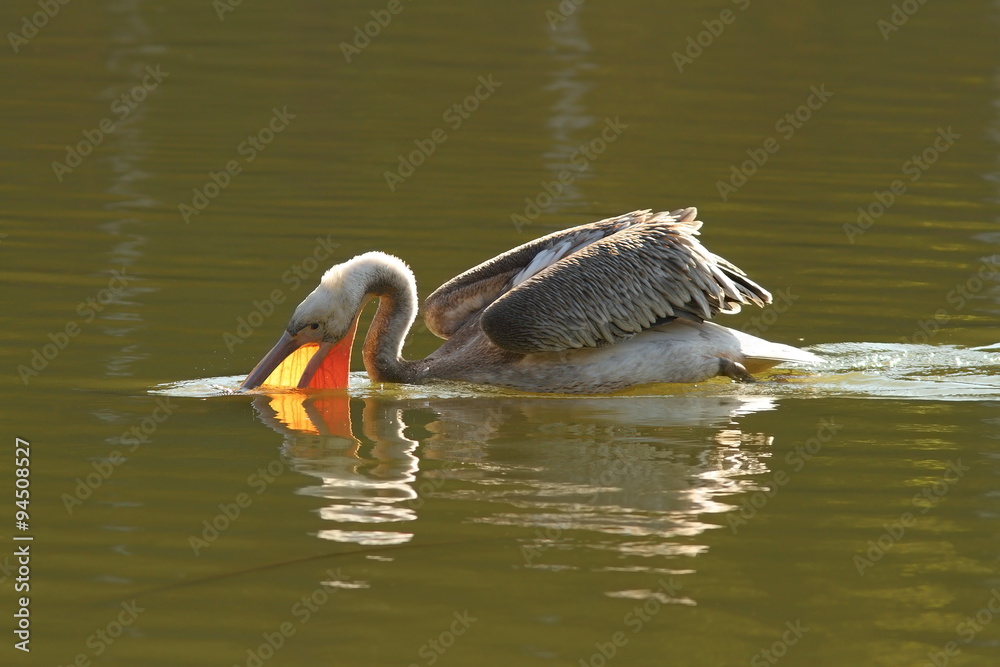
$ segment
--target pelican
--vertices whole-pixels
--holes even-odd
[[[737,313],[743,304],[769,305],[772,296],[733,264],[707,250],[696,237],[702,224],[694,207],[665,212],[642,210],[552,233],[512,249],[457,276],[434,291],[424,302],[423,314],[428,330],[446,341],[425,360],[405,360],[400,351],[418,310],[415,276],[402,260],[382,252],[367,252],[326,271],[318,287],[297,306],[280,340],[245,378],[240,390],[281,383],[302,388],[346,387],[352,346],[359,315],[370,298],[380,300],[363,347],[363,362],[372,381],[415,384],[445,379],[503,386],[533,392],[570,393],[606,393],[645,383],[698,382],[720,375],[739,381],[753,381],[752,374],[782,363],[816,364],[820,359],[807,351],[767,341],[708,321],[719,313]],[[311,357],[281,379],[279,368],[293,353],[308,350]]]

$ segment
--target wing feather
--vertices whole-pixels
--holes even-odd
[[[459,275],[438,288],[425,300],[423,308],[425,322],[430,330],[439,337],[447,339],[482,310],[505,292],[529,279],[549,266],[595,242],[639,222],[633,213],[552,233],[512,249]]]
[[[696,238],[702,223],[694,219],[693,208],[667,213],[640,211],[584,226],[597,240],[584,236],[556,238],[585,228],[576,228],[545,237],[549,242],[536,246],[535,242],[519,247],[459,277],[442,287],[439,291],[489,266],[495,275],[519,276],[506,290],[494,284],[490,299],[477,300],[478,308],[464,307],[466,320],[485,306],[480,323],[487,336],[499,347],[522,354],[611,345],[672,317],[683,316],[706,321],[721,312],[737,312],[741,304],[765,305],[771,301],[770,294],[751,280],[739,268],[705,249]],[[531,272],[516,268],[498,271],[515,258]],[[543,250],[559,247],[565,245],[539,262],[532,262]]]

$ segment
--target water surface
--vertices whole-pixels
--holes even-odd
[[[886,31],[893,4],[855,2],[587,3],[563,17],[557,3],[408,3],[357,53],[344,48],[386,4],[242,3],[219,16],[216,2],[68,4],[0,62],[7,87],[2,113],[3,270],[9,306],[4,312],[7,430],[32,442],[32,653],[4,648],[16,664],[197,665],[664,664],[996,664],[1000,629],[989,606],[1000,588],[998,545],[997,152],[997,8],[984,0],[925,4],[896,31]],[[812,375],[783,370],[755,385],[654,386],[611,397],[543,397],[448,384],[411,388],[370,386],[357,363],[347,395],[225,395],[277,338],[291,310],[329,265],[374,248],[397,254],[415,269],[421,296],[458,272],[542,233],[641,208],[670,209],[698,205],[706,244],[779,296],[773,308],[728,318],[728,325],[817,352],[827,364]],[[0,25],[17,32],[39,5],[20,1],[0,8]],[[419,327],[405,348],[410,357],[429,354],[438,340]],[[410,174],[404,163],[430,140],[435,148]],[[94,142],[78,163],[67,151]],[[563,170],[573,178],[551,197]]]

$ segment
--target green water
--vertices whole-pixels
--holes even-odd
[[[6,43],[0,167],[6,385],[4,410],[2,607],[9,631],[19,607],[14,536],[30,535],[30,655],[8,630],[2,663],[41,665],[994,665],[1000,661],[998,441],[1000,390],[997,265],[997,5],[983,0],[923,3],[903,24],[890,2],[581,3],[493,3],[123,2],[66,3],[34,33],[23,29],[40,5],[19,0],[0,8]],[[276,340],[291,310],[329,265],[374,248],[397,254],[415,269],[422,296],[460,271],[545,232],[640,208],[670,209],[698,205],[706,244],[781,297],[774,308],[727,318],[726,324],[817,352],[828,364],[813,375],[779,375],[757,385],[659,386],[616,397],[543,398],[450,385],[414,388],[370,387],[356,358],[349,398],[224,396]],[[15,529],[15,437],[31,444],[29,531]],[[405,348],[410,358],[429,354],[438,340],[419,327]],[[354,31],[382,18],[366,45]]]

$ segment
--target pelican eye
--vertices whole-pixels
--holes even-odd
[[[313,323],[309,325],[312,330],[316,330],[319,328],[319,324],[317,323]]]

